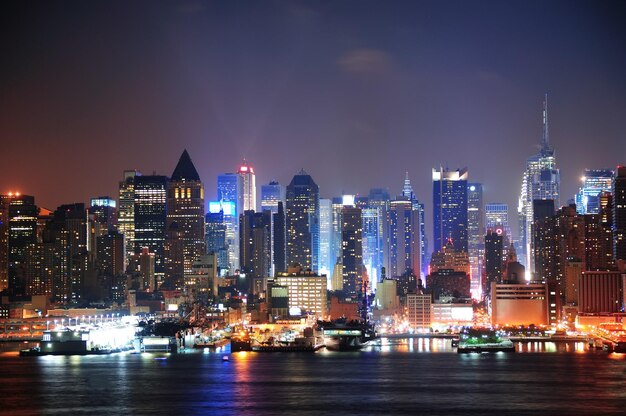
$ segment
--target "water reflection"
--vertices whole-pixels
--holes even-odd
[[[390,338],[382,338],[376,343],[365,350],[378,351],[384,353],[396,352],[405,353],[456,353],[456,348],[451,346],[451,339],[435,338],[404,338],[400,339]],[[549,342],[529,341],[527,342],[515,342],[516,352],[525,353],[583,353],[588,352],[588,347],[585,342]]]

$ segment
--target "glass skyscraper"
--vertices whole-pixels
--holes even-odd
[[[585,169],[585,173],[582,179],[583,184],[576,195],[575,201],[577,213],[582,214],[598,214],[600,211],[600,194],[603,192],[611,192],[611,189],[614,171],[610,169]]]
[[[482,261],[484,254],[484,238],[483,209],[483,191],[482,184],[478,183],[468,183],[468,224],[467,228],[468,232],[468,255],[470,263],[471,283],[471,290],[474,297],[478,299],[481,289],[481,277]]]
[[[295,175],[286,190],[286,228],[287,264],[299,263],[304,269],[309,269],[317,273],[319,266],[319,240],[320,236],[319,211],[319,188],[310,175],[303,170]]]
[[[229,271],[232,275],[240,267],[239,258],[239,215],[243,213],[244,206],[243,189],[243,176],[233,173],[226,173],[218,176],[217,183],[217,196],[219,205],[212,207],[211,212],[219,212],[222,208],[224,212],[224,219],[227,229],[227,240],[229,263]]]
[[[268,184],[261,186],[261,211],[269,210],[272,214],[277,213],[278,209],[278,202],[280,201],[284,202],[285,198],[285,194],[284,187],[276,181],[272,181]]]
[[[467,185],[468,173],[467,168],[451,171],[447,169],[441,168],[432,170],[433,188],[433,209],[434,253],[440,250],[450,239],[456,251],[468,252],[468,190]]]

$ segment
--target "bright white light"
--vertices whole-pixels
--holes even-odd
[[[346,206],[350,206],[354,205],[355,201],[355,196],[353,195],[343,195],[342,200],[342,205]]]

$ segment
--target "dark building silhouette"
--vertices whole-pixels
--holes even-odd
[[[7,272],[9,293],[14,296],[23,296],[27,294],[26,273],[26,266],[28,247],[37,242],[37,218],[39,210],[35,204],[35,200],[33,196],[23,195],[15,195],[9,198],[8,211],[8,274]]]
[[[618,166],[616,169],[612,187],[613,201],[613,255],[615,263],[626,261],[626,166]]]
[[[317,272],[318,266],[319,240],[320,231],[319,224],[319,188],[310,176],[302,169],[292,180],[286,189],[286,240],[287,260],[289,264],[299,263],[304,268]]]
[[[361,297],[364,293],[363,268],[362,237],[362,213],[361,209],[353,206],[344,206],[342,209],[342,226],[341,230],[342,234],[342,253],[341,260],[343,267],[343,290],[345,294],[354,297]]]
[[[486,281],[483,287],[483,294],[488,295],[491,287],[491,283],[502,283],[503,267],[503,235],[489,229],[484,239],[485,251],[485,273]]]
[[[287,268],[286,259],[286,224],[284,207],[282,202],[278,202],[277,211],[273,216],[273,220],[272,224],[273,228],[273,260],[275,273],[282,272],[286,272]]]

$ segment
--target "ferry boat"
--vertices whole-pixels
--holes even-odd
[[[373,327],[365,322],[354,321],[348,322],[339,319],[339,321],[327,322],[318,321],[317,328],[322,332],[325,347],[330,350],[337,351],[356,351],[361,349],[371,341],[377,337]]]
[[[515,347],[512,341],[508,339],[501,339],[494,331],[485,329],[467,329],[460,333],[459,342],[457,349],[457,353],[510,352],[515,352]]]

